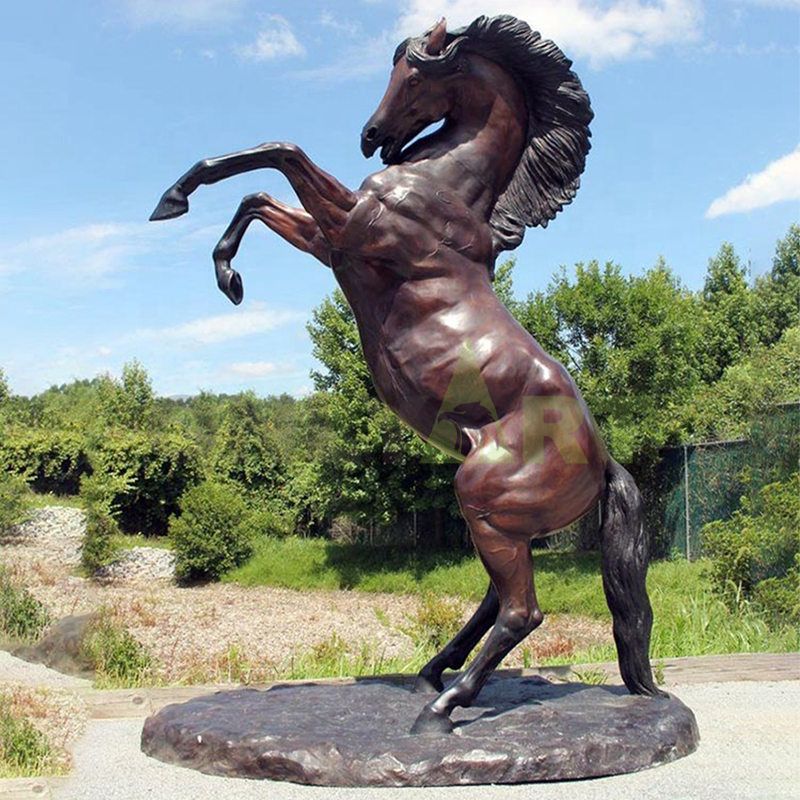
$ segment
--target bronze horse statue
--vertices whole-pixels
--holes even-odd
[[[151,219],[169,219],[188,211],[187,196],[200,187],[249,170],[274,167],[288,178],[305,210],[289,207],[264,193],[246,197],[213,253],[219,287],[235,303],[242,302],[242,279],[229,265],[250,222],[258,220],[332,269],[354,313],[367,363],[379,396],[411,429],[460,460],[454,487],[477,552],[490,577],[489,591],[468,623],[418,674],[417,689],[438,693],[422,710],[411,731],[450,732],[452,709],[470,705],[501,660],[544,620],[534,591],[531,541],[564,528],[601,502],[602,573],[623,680],[631,693],[657,695],[648,657],[652,615],[645,585],[648,557],[640,494],[630,474],[610,457],[572,377],[512,317],[492,290],[493,265],[499,253],[519,246],[527,226],[545,226],[575,196],[589,147],[590,100],[563,53],[519,19],[480,17],[464,28],[448,33],[444,19],[423,36],[406,40],[397,48],[387,93],[362,131],[361,150],[369,158],[379,149],[385,168],[371,175],[354,192],[320,169],[295,144],[266,143],[252,149],[199,162],[165,193]],[[490,634],[467,670],[444,689],[443,670],[460,668],[488,630]],[[429,125],[441,121],[440,129],[414,140]]]

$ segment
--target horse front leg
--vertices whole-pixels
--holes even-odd
[[[297,248],[314,256],[326,265],[330,265],[331,249],[313,218],[306,212],[284,204],[265,193],[257,193],[244,198],[231,222],[213,251],[213,257],[218,286],[231,301],[238,305],[243,299],[243,289],[241,277],[230,265],[240,246],[243,236],[251,222],[259,220]]]
[[[165,192],[150,219],[155,220],[170,219],[188,212],[188,196],[201,185],[209,185],[235,175],[262,168],[273,168],[282,172],[290,182],[304,207],[314,219],[329,242],[333,243],[344,226],[349,212],[356,203],[357,195],[313,163],[303,151],[295,145],[286,143],[266,143],[252,149],[201,161],[196,164]]]

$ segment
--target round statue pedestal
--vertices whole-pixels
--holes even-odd
[[[552,684],[540,678],[495,678],[487,684],[473,707],[454,711],[455,731],[449,735],[410,735],[408,731],[429,696],[412,693],[408,687],[372,679],[349,685],[311,684],[277,686],[265,691],[246,689],[222,692],[166,707],[146,720],[142,735],[142,751],[161,760],[216,775],[279,780],[326,786],[429,786],[546,781],[595,777],[636,771],[678,759],[696,750],[699,737],[693,713],[676,698],[630,696],[623,688],[578,684]]]

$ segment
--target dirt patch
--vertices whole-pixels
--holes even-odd
[[[343,642],[351,654],[368,649],[373,654],[388,659],[412,659],[415,644],[400,630],[416,612],[419,600],[412,596],[341,591],[299,591],[267,587],[245,587],[221,584],[184,588],[166,580],[101,584],[72,574],[74,559],[52,558],[52,538],[30,535],[5,543],[2,558],[11,571],[43,603],[55,619],[92,612],[105,606],[149,649],[159,664],[158,679],[169,683],[208,679],[233,659],[244,657],[252,665],[263,665],[267,672],[256,677],[267,679],[270,671],[283,667],[305,652],[324,650],[331,641]],[[612,643],[609,624],[581,617],[550,615],[524,646],[516,649],[504,662],[505,666],[535,665],[544,658],[567,655],[594,645]],[[473,608],[464,603],[465,622]]]

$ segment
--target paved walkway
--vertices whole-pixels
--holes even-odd
[[[672,660],[665,672],[669,689],[695,711],[702,739],[698,751],[685,759],[640,773],[586,781],[516,786],[487,786],[414,789],[333,789],[276,782],[218,778],[162,763],[144,756],[138,747],[143,717],[154,708],[197,692],[197,688],[179,690],[180,697],[168,697],[176,690],[151,690],[151,694],[79,692],[94,706],[89,728],[74,750],[75,772],[68,778],[0,781],[1,800],[29,800],[36,797],[58,800],[143,800],[147,798],[171,800],[264,800],[438,800],[555,800],[797,800],[800,796],[800,656],[788,654],[780,656],[755,655]],[[115,709],[122,718],[106,719]],[[697,682],[704,677],[712,682]]]

